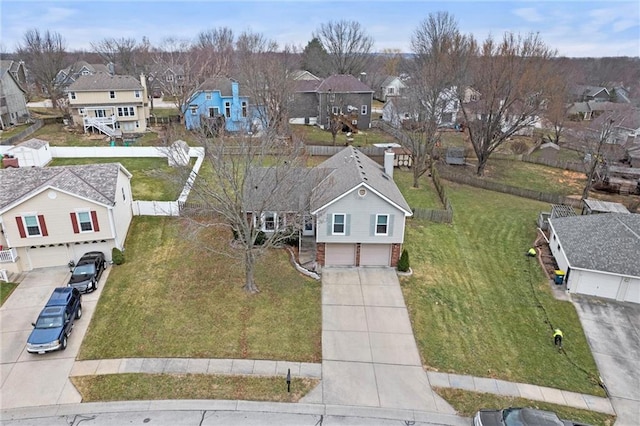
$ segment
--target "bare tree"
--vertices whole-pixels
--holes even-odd
[[[233,68],[234,46],[234,34],[231,28],[225,27],[221,27],[200,32],[192,49],[201,63],[198,67],[204,75],[211,76],[226,76],[230,75]]]
[[[607,159],[604,150],[607,143],[612,143],[612,138],[618,117],[612,113],[604,116],[599,119],[597,124],[593,124],[582,133],[582,141],[585,147],[585,171],[587,180],[581,196],[581,201],[588,199],[590,190],[591,190],[599,173],[603,179],[606,173]]]
[[[453,115],[456,110],[455,106],[457,102],[452,69],[453,65],[452,58],[453,52],[465,39],[460,33],[455,19],[445,11],[429,15],[414,31],[411,41],[412,49],[415,55],[413,61],[409,64],[410,86],[405,97],[394,102],[397,112],[403,116],[394,121],[403,123],[399,128],[403,134],[401,140],[404,146],[411,151],[413,159],[413,187],[419,187],[419,178],[430,169],[433,149],[440,138],[440,127],[445,119],[445,114]]]
[[[107,62],[111,62],[118,67],[120,73],[127,75],[131,75],[136,76],[138,70],[136,64],[136,56],[138,48],[135,38],[122,38],[107,38],[95,43],[91,43],[91,47]]]
[[[35,83],[51,100],[53,107],[61,108],[57,101],[62,97],[62,91],[63,87],[57,83],[56,77],[58,72],[65,67],[66,59],[66,43],[62,36],[58,33],[47,30],[43,32],[37,29],[30,29],[24,35],[23,42],[18,46],[17,53],[25,62]]]
[[[565,124],[568,118],[567,116],[570,105],[569,92],[569,83],[571,80],[568,76],[560,71],[555,63],[556,71],[549,81],[549,92],[543,110],[544,116],[548,121],[551,126],[551,132],[543,138],[550,142],[559,145],[563,133],[565,129]]]
[[[545,45],[537,33],[523,36],[506,33],[501,42],[497,42],[490,36],[479,47],[473,42],[463,44],[455,57],[461,63],[455,66],[459,77],[465,77],[457,81],[458,95],[469,138],[478,161],[476,172],[478,176],[482,176],[489,158],[493,152],[512,136],[526,129],[536,121],[543,111],[545,100],[551,89],[549,83],[553,70],[550,60],[556,53]],[[464,103],[464,89],[469,86],[481,92],[481,98],[478,102]]]
[[[205,156],[203,166],[212,171],[196,178],[191,189],[190,202],[185,205],[182,214],[191,220],[196,229],[207,227],[216,227],[232,231],[234,237],[231,255],[243,265],[245,273],[244,289],[251,294],[259,291],[254,270],[257,261],[264,251],[281,245],[288,239],[298,237],[303,223],[303,215],[309,211],[311,190],[315,185],[314,170],[305,168],[303,155],[304,150],[301,141],[286,142],[276,138],[253,138],[246,135],[212,138],[205,137],[207,132],[204,128],[199,139],[204,148]],[[203,246],[207,248],[207,241],[197,241]]]
[[[316,31],[312,37],[319,39],[323,46],[329,55],[329,60],[331,67],[330,72],[338,74],[349,74],[357,76],[362,72],[366,72],[368,66],[372,59],[372,51],[374,40],[357,21],[339,20],[341,21],[332,21],[322,24]]]
[[[239,62],[241,66],[239,70],[240,86],[248,95],[254,104],[254,112],[261,123],[263,131],[267,132],[267,137],[288,136],[290,132],[288,108],[293,96],[294,84],[292,72],[297,64],[294,54],[293,48],[287,46],[281,51],[275,41],[265,39],[263,35],[250,32],[244,32],[238,38],[236,45]]]

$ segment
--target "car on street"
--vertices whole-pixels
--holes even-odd
[[[477,412],[473,419],[473,426],[588,426],[586,425],[567,420],[560,419],[556,413],[537,409],[529,408],[510,407],[505,409],[495,410],[483,409]]]
[[[81,294],[77,289],[69,287],[59,287],[54,290],[47,303],[39,315],[35,323],[32,324],[34,328],[27,340],[27,352],[34,353],[43,354],[47,352],[66,349],[68,337],[73,328],[75,320],[80,319],[82,315]]]
[[[87,252],[82,256],[74,267],[69,281],[68,286],[78,289],[82,293],[86,293],[97,289],[99,279],[106,268],[105,255],[101,252]]]

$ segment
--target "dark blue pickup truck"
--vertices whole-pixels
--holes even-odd
[[[42,354],[46,352],[66,349],[68,337],[72,330],[75,320],[82,316],[81,295],[77,289],[69,287],[55,288],[44,309],[41,312],[36,322],[32,324],[34,328],[27,341],[27,352]]]

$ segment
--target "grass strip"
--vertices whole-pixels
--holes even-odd
[[[0,307],[5,301],[12,293],[18,285],[19,284],[8,282],[0,282]]]

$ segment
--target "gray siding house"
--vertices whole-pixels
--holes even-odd
[[[0,60],[0,128],[4,129],[11,125],[15,124],[24,123],[29,117],[29,113],[26,104],[25,91],[18,80],[19,74],[14,70],[15,66],[15,61],[7,60]]]

